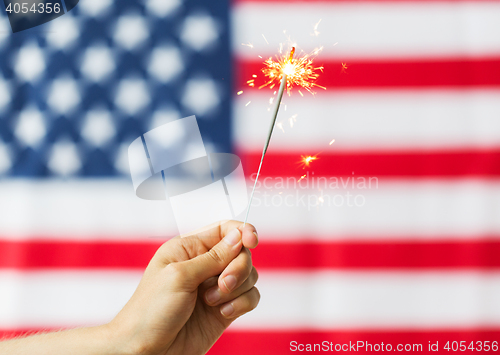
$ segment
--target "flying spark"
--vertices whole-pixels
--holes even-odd
[[[335,142],[335,139],[334,139],[328,144],[331,145]]]
[[[299,182],[304,179],[307,175],[305,174],[299,178],[297,182]]]
[[[321,33],[318,31],[318,27],[321,21],[321,18],[315,25],[313,31],[314,31],[312,35],[313,36],[317,36]]]
[[[245,106],[247,106],[252,102],[250,101],[248,102],[247,102]]]
[[[239,91],[238,90],[237,95],[241,95],[243,92],[244,91]]]
[[[253,49],[254,48],[253,44],[249,43],[242,43],[243,46],[245,46],[249,47]]]
[[[283,127],[283,123],[282,122],[278,122],[277,121],[276,126],[282,130],[284,132],[285,132]]]
[[[267,44],[269,44],[269,43],[263,33],[262,36]]]
[[[313,156],[301,156],[301,161],[299,162],[303,165],[303,169],[305,169],[305,167],[309,167],[310,163],[313,161],[318,159],[317,156],[317,155]]]

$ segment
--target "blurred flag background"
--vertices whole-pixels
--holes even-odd
[[[177,233],[168,203],[136,199],[128,173],[127,147],[136,137],[161,124],[195,113],[208,151],[236,153],[243,159],[250,186],[252,174],[256,173],[270,118],[268,111],[273,90],[256,88],[264,82],[260,71],[263,59],[278,53],[280,43],[290,40],[306,53],[324,46],[315,63],[325,66],[316,95],[294,93],[285,97],[249,220],[259,230],[260,244],[253,254],[260,276],[261,303],[256,310],[235,322],[209,354],[289,354],[291,343],[367,341],[373,343],[422,344],[425,353],[429,341],[500,341],[500,3],[495,1],[279,1],[248,0],[207,2],[190,0],[82,0],[72,11],[45,25],[12,35],[5,11],[0,13],[0,334],[6,336],[31,331],[100,323],[110,320],[131,296],[149,259],[162,242]],[[300,165],[301,155],[318,157],[308,166]],[[246,81],[256,80],[253,89]]]

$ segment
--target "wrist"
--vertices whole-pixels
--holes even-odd
[[[133,326],[127,322],[122,318],[112,320],[110,323],[103,325],[103,334],[105,334],[109,348],[109,354],[124,355],[149,355],[150,352],[143,342],[142,337],[138,336]]]
[[[115,321],[100,326],[100,333],[103,334],[105,344],[109,354],[120,355],[137,355],[141,354],[138,348],[133,346],[131,341],[131,337],[127,335]]]

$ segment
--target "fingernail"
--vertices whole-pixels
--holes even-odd
[[[223,316],[227,317],[231,316],[234,312],[234,307],[230,303],[223,306],[222,306],[220,310]]]
[[[229,245],[233,246],[237,244],[240,240],[241,238],[241,234],[239,230],[237,229],[235,229],[231,231],[222,239]]]
[[[231,291],[235,288],[237,282],[236,278],[232,275],[227,275],[229,276],[224,277],[222,281],[228,290]]]
[[[256,237],[258,242],[258,233],[255,231],[253,233]]]
[[[211,304],[215,304],[217,302],[221,299],[221,296],[218,289],[213,289],[206,292],[206,301]]]

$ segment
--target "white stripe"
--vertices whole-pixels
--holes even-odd
[[[312,273],[261,273],[257,286],[262,294],[259,306],[252,312],[234,323],[234,328],[296,329],[313,328],[319,329],[352,328],[364,329],[419,328],[450,328],[492,326],[500,326],[500,320],[500,274],[496,273],[481,274],[470,272],[447,273],[443,272],[424,272],[420,273],[402,272],[371,273],[355,272],[336,272],[327,271]]]
[[[0,181],[0,237],[5,238],[13,238],[38,237],[54,239],[77,239],[114,238],[119,239],[150,238],[167,238],[177,234],[177,229],[169,204],[165,201],[153,201],[143,200],[135,196],[132,184],[129,180],[121,179],[96,180],[86,179],[69,181],[55,180],[38,181],[17,179]]]
[[[373,178],[365,181],[358,176],[353,179],[330,177],[326,180],[319,180],[310,173],[309,178],[296,183],[301,172],[299,168],[296,176],[260,180],[248,221],[258,228],[262,241],[279,238],[290,240],[309,238],[321,240],[348,239],[398,239],[419,238],[423,239],[500,237],[500,182],[484,180],[397,180]],[[97,238],[122,239],[141,238],[145,240],[152,236],[167,238],[174,235],[162,233],[163,229],[172,230],[175,226],[175,220],[166,203],[139,200],[134,197],[130,183],[118,180],[102,180],[98,181],[73,181],[60,186],[53,182],[0,182],[0,213],[1,219],[0,238],[15,239],[43,237],[53,239],[93,239]],[[323,193],[324,205],[318,205],[318,199]],[[321,164],[320,159],[312,164]]]
[[[443,239],[479,238],[500,236],[500,181],[450,180],[441,181],[372,179],[370,187],[369,181],[359,177],[353,179],[330,177],[326,182],[310,175],[309,180],[304,179],[294,187],[298,177],[283,179],[263,179],[261,187],[255,194],[248,221],[258,228],[261,241],[272,239],[294,240],[308,238],[322,240],[339,240],[372,239],[376,240]],[[319,199],[321,195],[325,201],[321,204]]]
[[[297,151],[312,154],[331,151],[365,149],[396,149],[400,151],[406,149],[423,149],[491,147],[500,145],[500,90],[450,90],[366,91],[344,92],[319,90],[316,96],[307,95],[297,98],[297,92],[284,98],[272,139],[269,152],[278,151]],[[261,151],[265,140],[271,116],[267,110],[272,91],[265,89],[258,92],[245,93],[235,99],[235,122],[233,131],[239,148],[249,151]],[[297,115],[292,129],[290,125],[290,118]],[[331,139],[335,139],[335,143],[330,146]],[[246,107],[248,101],[252,102]]]
[[[289,38],[307,53],[317,47],[324,46],[323,56],[342,59],[364,58],[411,57],[482,55],[500,55],[500,20],[500,3],[491,1],[481,2],[464,2],[460,1],[446,2],[402,2],[392,1],[390,2],[362,2],[350,3],[346,2],[322,3],[311,2],[290,4],[284,3],[239,3],[233,11],[233,49],[241,56],[257,59],[257,55],[266,56],[275,56],[278,44],[284,42]],[[321,19],[318,29],[320,36],[312,36],[314,25]],[[252,43],[255,48],[251,49],[241,43]],[[271,45],[266,44],[263,34]]]
[[[132,295],[140,280],[142,273],[138,272],[99,271],[89,272],[78,271],[36,272],[23,273],[1,270],[0,275],[0,328],[47,327],[60,327],[84,325],[91,325],[108,322],[112,319],[125,304]]]
[[[500,273],[452,272],[344,272],[322,271],[312,273],[290,272],[267,272],[263,271],[257,284],[262,296],[258,308],[234,323],[234,328],[255,329],[334,328],[370,328],[417,327],[422,328],[500,326]],[[33,272],[17,274],[3,270],[0,274],[0,328],[46,327],[70,326],[102,323],[111,320],[132,294],[140,279],[140,274],[131,272]]]

